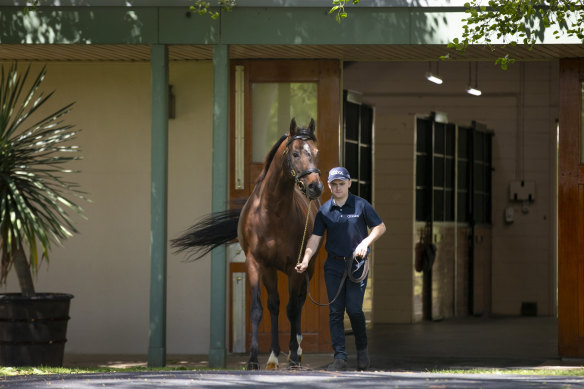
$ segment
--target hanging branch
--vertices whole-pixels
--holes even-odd
[[[189,7],[190,11],[198,13],[199,15],[203,15],[208,14],[214,21],[218,18],[221,12],[231,12],[232,8],[236,6],[236,0],[217,0],[217,11],[212,9],[211,8],[211,3],[207,1],[200,0],[196,0],[194,4]]]
[[[558,39],[562,36],[575,36],[584,43],[584,0],[488,0],[488,6],[484,6],[482,0],[472,0],[464,4],[468,15],[464,21],[462,37],[455,38],[448,44],[448,48],[454,48],[463,54],[468,46],[474,44],[485,44],[494,51],[497,46],[504,48],[513,47],[519,44],[527,45],[530,51],[537,42],[542,42],[547,29],[551,29],[554,37]],[[515,61],[510,52],[494,61],[504,70]],[[449,59],[448,55],[442,57],[442,59]]]
[[[339,23],[344,19],[348,17],[348,15],[345,10],[345,6],[346,4],[349,0],[333,0],[332,3],[332,8],[329,10],[329,14],[334,14],[335,16],[336,21]],[[354,6],[358,4],[360,0],[350,0]]]

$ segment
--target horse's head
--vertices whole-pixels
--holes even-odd
[[[321,194],[324,186],[320,180],[320,172],[317,167],[319,154],[318,148],[316,147],[315,124],[312,118],[307,128],[298,127],[293,117],[290,126],[290,131],[286,145],[286,152],[288,156],[289,169],[294,177],[297,185],[309,199],[317,199]]]

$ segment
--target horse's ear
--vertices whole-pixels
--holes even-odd
[[[297,129],[297,125],[295,119],[296,118],[292,118],[291,120],[290,127],[290,134],[291,136],[295,135]]]
[[[311,134],[314,134],[315,130],[315,122],[313,118],[311,118],[311,120],[309,124],[308,129],[309,129]]]

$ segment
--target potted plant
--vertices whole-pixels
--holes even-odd
[[[65,176],[74,171],[69,168],[69,162],[79,159],[79,149],[71,144],[78,131],[73,126],[64,122],[64,116],[70,111],[72,103],[55,110],[47,108],[47,104],[54,92],[44,94],[40,88],[46,73],[44,66],[36,76],[31,75],[31,66],[20,72],[18,64],[2,65],[0,76],[0,283],[5,284],[10,271],[14,268],[19,282],[21,292],[0,294],[0,366],[62,366],[71,294],[37,293],[32,280],[42,260],[48,261],[51,243],[57,243],[77,232],[70,218],[71,211],[83,216],[83,210],[71,200],[71,196],[84,198],[77,185],[66,180]]]

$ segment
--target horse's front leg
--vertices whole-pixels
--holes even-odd
[[[250,286],[251,298],[250,318],[252,331],[250,345],[250,356],[247,365],[247,370],[259,370],[258,351],[258,327],[262,317],[263,311],[260,296],[261,289],[260,288],[260,267],[254,257],[249,254],[246,257],[246,266],[247,274]]]
[[[264,268],[262,272],[262,279],[268,294],[267,306],[270,313],[271,327],[271,340],[270,355],[265,369],[279,369],[279,363],[278,358],[280,353],[279,336],[279,330],[278,321],[280,302],[277,286],[277,271],[272,268]]]
[[[302,351],[300,344],[302,340],[301,319],[302,310],[306,299],[306,287],[305,274],[297,274],[295,271],[289,275],[288,279],[289,289],[289,301],[287,307],[287,315],[290,322],[291,332],[290,330],[289,357],[289,368],[300,368],[302,360]]]

